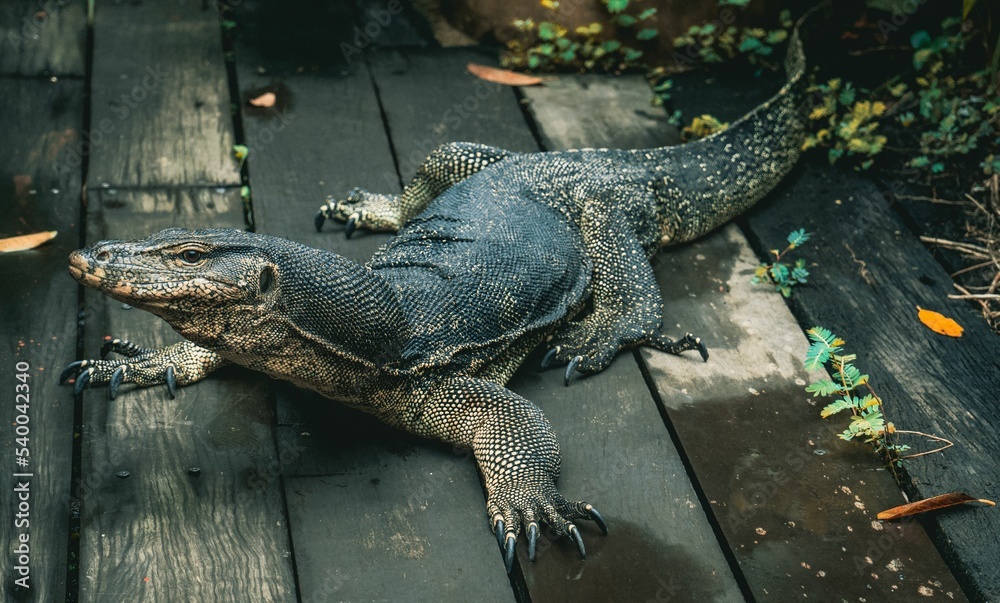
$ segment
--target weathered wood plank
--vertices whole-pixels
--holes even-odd
[[[277,462],[272,429],[273,420],[265,379],[235,368],[178,391],[176,400],[169,399],[165,387],[123,389],[115,401],[109,401],[104,387],[85,392],[82,498],[81,601],[270,601],[295,599],[294,582],[280,480],[270,475]],[[183,190],[101,191],[91,197],[87,240],[137,237],[169,226],[242,226],[241,200],[237,191]],[[147,347],[160,347],[181,339],[166,324],[151,314],[133,310],[88,289],[85,357],[96,357],[104,334],[125,338]]]
[[[87,29],[86,0],[8,0],[0,4],[0,74],[24,76],[70,76],[83,77]]]
[[[851,172],[808,164],[786,185],[748,215],[746,232],[761,253],[783,240],[789,231],[802,227],[816,234],[801,253],[817,266],[811,269],[810,285],[796,292],[792,305],[805,327],[821,323],[846,339],[851,350],[859,355],[858,366],[872,377],[873,386],[886,401],[889,417],[899,428],[933,433],[953,440],[957,446],[943,453],[906,461],[911,499],[962,489],[988,497],[1000,491],[1000,468],[994,452],[1000,447],[996,401],[1000,383],[1000,342],[975,312],[961,302],[946,299],[952,291],[950,278],[886,204],[887,195],[872,183]],[[1000,537],[1000,515],[987,509],[968,508],[929,516],[925,522],[969,597],[990,600],[1000,598],[1000,576],[993,570],[998,560],[996,543]],[[709,112],[730,120],[746,107],[731,101],[742,97],[750,105],[765,92],[747,82],[719,78],[711,92],[675,96],[682,110]],[[957,341],[934,334],[916,320],[916,305],[942,312],[957,319],[967,330]],[[921,448],[924,444],[918,440],[906,442]],[[861,261],[872,283],[865,280]]]
[[[669,122],[663,110],[651,106],[652,93],[644,77],[636,75],[609,77],[598,75],[567,76],[540,86],[524,89],[528,110],[536,122],[546,126],[539,132],[543,146],[548,149],[617,147],[648,148],[679,142],[679,132]],[[582,109],[575,107],[577,99],[585,99],[589,107]]]
[[[950,277],[884,203],[884,198],[872,183],[838,170],[810,167],[773,200],[749,216],[750,231],[765,245],[799,226],[816,233],[810,244],[809,258],[816,263],[809,285],[794,300],[804,322],[826,326],[848,341],[851,350],[859,355],[858,366],[871,375],[874,388],[886,400],[888,416],[899,428],[940,435],[955,442],[955,447],[943,453],[906,461],[911,497],[924,497],[957,490],[975,492],[988,498],[1000,490],[1000,469],[995,452],[1000,446],[996,402],[1000,384],[1000,342],[977,313],[960,301],[946,299],[952,291]],[[926,520],[931,530],[939,530],[936,540],[971,596],[992,600],[1000,597],[1000,576],[993,570],[997,557],[996,543],[1000,537],[1000,515],[987,509],[970,508],[934,515]],[[961,339],[951,339],[932,332],[917,321],[917,305],[952,316],[967,329]],[[905,441],[919,449],[932,448],[918,438]],[[862,261],[871,284],[860,272]]]
[[[455,600],[510,601],[513,597],[494,540],[487,529],[481,487],[469,457],[453,454],[449,448],[414,438],[320,397],[284,384],[277,384],[280,447],[301,600]],[[342,227],[328,222],[321,234],[313,231],[313,217],[327,194],[342,195],[355,185],[386,192],[399,192],[399,182],[378,101],[364,62],[327,52],[325,63],[289,47],[277,47],[270,38],[286,26],[299,37],[321,36],[335,47],[339,38],[330,36],[331,23],[342,22],[343,5],[318,7],[304,33],[301,21],[273,21],[266,3],[250,3],[239,6],[236,54],[241,93],[246,99],[266,90],[275,90],[279,101],[271,112],[243,108],[257,229],[336,252],[357,261],[365,261],[388,236],[358,233],[349,241],[342,236]],[[305,11],[310,3],[298,3],[289,9],[294,15]],[[348,36],[351,30],[340,27],[338,36]],[[307,72],[296,68],[304,63],[313,65]]]
[[[315,395],[305,395],[283,384],[279,400],[294,406],[297,424],[279,427],[279,444],[288,481],[287,496],[300,585],[304,600],[442,601],[446,600],[511,601],[513,597],[494,542],[485,526],[482,490],[469,452],[405,434],[362,414]]]
[[[663,317],[668,330],[691,330],[705,339],[712,355],[708,363],[683,366],[659,352],[642,350],[642,356],[684,448],[755,597],[785,600],[807,594],[815,596],[833,587],[846,598],[871,597],[877,600],[912,600],[929,591],[962,600],[962,592],[924,530],[917,524],[876,522],[876,512],[904,502],[894,482],[873,453],[861,444],[847,444],[836,437],[844,426],[819,418],[820,405],[802,388],[810,379],[801,365],[808,343],[778,293],[749,283],[757,260],[736,226],[731,224],[724,231],[657,257],[656,269],[667,309]]]
[[[563,386],[561,371],[533,374],[528,366],[510,385],[521,394],[540,403],[562,440],[563,457],[562,491],[572,498],[589,498],[606,516],[612,529],[606,539],[587,529],[588,560],[580,562],[566,542],[557,543],[558,556],[549,552],[533,565],[525,563],[525,549],[519,552],[530,594],[535,601],[570,597],[633,600],[742,600],[740,590],[651,395],[633,358],[625,353],[604,373]],[[676,135],[663,120],[645,120],[637,126],[637,107],[649,106],[648,88],[640,79],[633,82],[646,90],[615,96],[628,84],[603,78],[563,78],[542,88],[523,89],[542,136],[554,150],[574,146],[636,147],[676,140]],[[636,104],[598,118],[609,98],[631,98]],[[682,368],[701,362],[693,358],[670,358]],[[560,114],[559,107],[573,106],[573,111]]]
[[[215,3],[142,2],[99,5],[94,24],[93,98],[89,187],[211,186],[239,184],[236,162],[230,157],[234,142],[228,88]]]
[[[469,141],[498,146],[515,151],[537,151],[538,146],[525,123],[511,88],[477,79],[465,70],[468,62],[496,63],[495,56],[481,49],[409,49],[404,52],[392,49],[377,49],[372,52],[370,62],[393,141],[400,173],[405,183],[412,177],[424,159],[440,144],[455,141]]]
[[[67,253],[76,248],[79,237],[79,192],[81,170],[61,169],[55,160],[63,149],[79,143],[83,110],[83,85],[77,81],[48,82],[24,79],[3,79],[0,106],[6,143],[0,146],[0,215],[6,216],[0,237],[52,230],[59,231],[58,237],[36,250],[0,254],[0,268],[6,283],[0,294],[0,390],[6,399],[0,409],[0,457],[4,470],[0,475],[0,540],[4,548],[2,599],[6,601],[58,601],[65,597],[74,408],[72,394],[57,384],[60,369],[76,354],[77,288],[65,271]],[[14,580],[25,577],[19,572],[21,537],[27,537],[28,589],[19,588]],[[26,383],[17,380],[19,362],[28,363]],[[27,395],[27,408],[18,409],[18,393]],[[20,468],[16,459],[25,457],[27,465]],[[18,488],[23,484],[29,485],[26,493]],[[31,477],[14,476],[24,472]]]

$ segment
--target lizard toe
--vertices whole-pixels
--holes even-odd
[[[162,384],[166,384],[169,397],[174,400],[178,387],[198,380],[225,362],[222,358],[189,342],[181,342],[158,350],[143,348],[122,339],[108,339],[102,348],[102,357],[112,352],[125,356],[119,359],[81,360],[69,364],[60,376],[60,383],[73,382],[75,394],[89,386],[107,384],[109,398],[113,400],[119,395],[121,384],[130,383],[141,387]]]
[[[675,355],[679,355],[684,352],[694,350],[698,351],[703,361],[707,361],[709,357],[709,353],[703,341],[698,337],[690,333],[686,333],[680,340],[673,340],[663,335],[657,331],[641,341],[640,344]]]

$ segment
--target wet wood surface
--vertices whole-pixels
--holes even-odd
[[[6,217],[0,229],[2,237],[57,230],[56,238],[36,249],[0,254],[0,268],[6,285],[0,290],[0,385],[5,400],[0,409],[0,490],[0,539],[4,547],[2,599],[6,601],[61,601],[65,591],[68,558],[69,524],[73,495],[70,489],[74,435],[74,400],[57,382],[62,366],[76,355],[77,285],[66,275],[66,257],[79,244],[79,190],[81,171],[58,162],[80,142],[83,99],[82,81],[0,78],[0,105],[6,143],[0,147],[0,214]]]
[[[899,428],[939,435],[956,443],[948,451],[905,461],[907,488],[911,501],[953,491],[965,491],[989,498],[1000,490],[1000,469],[995,452],[1000,445],[997,423],[996,392],[1000,390],[1000,341],[970,304],[946,298],[953,291],[950,277],[887,202],[899,190],[883,189],[859,174],[804,161],[785,184],[745,217],[745,230],[759,255],[782,243],[790,231],[801,227],[815,234],[800,252],[810,263],[810,285],[796,292],[791,305],[801,326],[825,325],[847,341],[848,351],[858,354],[857,367],[871,376],[873,387],[885,401],[887,416]],[[946,560],[974,598],[994,600],[1000,597],[1000,577],[994,570],[997,542],[1000,537],[1000,513],[971,507],[930,515],[923,519]],[[682,110],[712,113],[725,120],[733,119],[768,93],[766,87],[752,81],[719,79],[710,84],[694,76],[679,84],[680,99],[690,90]],[[917,320],[917,306],[938,311],[956,319],[967,331],[957,340],[933,333]],[[902,441],[918,451],[934,449],[935,444],[915,436]]]
[[[844,600],[995,599],[997,516],[988,509],[953,509],[919,522],[877,523],[873,514],[903,498],[866,447],[836,440],[837,424],[819,419],[819,405],[804,390],[802,329],[821,322],[849,340],[899,426],[949,436],[957,448],[908,463],[911,496],[961,489],[986,498],[996,487],[995,439],[996,341],[963,304],[943,301],[951,282],[866,181],[822,166],[801,165],[778,191],[740,223],[653,261],[666,302],[665,331],[674,336],[690,330],[706,338],[713,355],[709,362],[646,351],[622,354],[605,373],[563,386],[561,371],[536,372],[540,352],[531,356],[509,386],[541,406],[559,434],[564,457],[559,489],[570,498],[591,500],[609,521],[609,536],[585,523],[586,562],[569,542],[542,534],[537,562],[528,563],[523,541],[510,577],[488,526],[481,483],[467,452],[404,434],[317,396],[237,368],[226,369],[170,399],[164,388],[124,387],[115,402],[99,387],[82,396],[82,431],[74,432],[72,389],[55,385],[59,369],[76,355],[95,357],[106,334],[154,347],[179,340],[164,322],[86,290],[82,339],[77,341],[77,288],[65,273],[65,258],[86,225],[86,240],[141,236],[169,226],[244,226],[244,203],[252,201],[254,228],[365,261],[388,236],[358,233],[348,241],[337,223],[315,232],[311,222],[324,198],[357,187],[396,193],[434,146],[457,139],[522,151],[576,147],[644,147],[678,140],[640,78],[569,77],[519,91],[479,81],[464,70],[467,62],[496,63],[492,51],[439,48],[410,7],[370,1],[269,3],[247,0],[221,12],[206,3],[100,3],[95,10],[93,64],[86,65],[86,3],[5,2],[0,12],[0,80],[11,143],[1,153],[0,203],[15,217],[3,235],[58,228],[60,237],[38,250],[0,256],[14,284],[2,294],[6,365],[28,358],[41,404],[32,407],[33,446],[42,450],[32,484],[34,592],[16,591],[5,573],[5,600],[163,601],[196,600],[481,600],[488,601],[821,599],[834,592]],[[803,251],[817,266],[789,308],[777,293],[747,284],[758,257],[798,226],[820,233]],[[709,113],[731,120],[767,96],[771,89],[757,80],[722,86],[694,74],[675,81],[674,98],[686,116]],[[917,304],[953,315],[968,329],[962,340],[945,340],[915,321]],[[244,182],[230,152],[237,141],[249,147]],[[2,458],[13,467],[14,445],[4,430]],[[13,393],[16,371],[2,369],[0,386]],[[274,107],[252,107],[247,100],[275,93]],[[14,499],[4,496],[0,512],[12,517]],[[12,523],[4,519],[3,542],[12,543]],[[880,309],[879,329],[870,329],[872,308]],[[0,488],[13,489],[11,473],[0,475]],[[83,176],[87,214],[78,212]],[[23,29],[26,14],[41,27]],[[94,93],[85,115],[85,87]]]
[[[275,383],[278,415],[277,435],[301,596],[307,601],[364,600],[451,600],[510,601],[514,598],[495,541],[489,531],[481,486],[470,454],[410,436],[304,390]],[[272,111],[244,109],[245,134],[251,151],[250,167],[257,231],[327,249],[363,263],[388,236],[360,232],[347,241],[341,224],[330,222],[317,234],[312,220],[327,194],[341,196],[356,185],[382,192],[399,192],[399,179],[388,135],[382,121],[378,97],[365,61],[355,60],[353,55],[332,54],[319,63],[307,50],[275,46],[271,36],[282,24],[265,3],[250,3],[240,8],[236,54],[241,98],[250,98],[267,89],[278,95]],[[333,25],[344,20],[343,7],[330,6],[311,13],[315,37],[339,31],[345,37],[351,30]],[[301,21],[293,17],[311,9],[309,3],[294,5],[288,25],[299,29]],[[307,72],[297,69],[302,64],[312,65]]]
[[[6,0],[0,4],[0,75],[28,77],[83,78],[85,74],[85,49],[87,33],[86,0]]]
[[[234,140],[227,77],[221,43],[219,17],[214,3],[189,2],[101,3],[95,12],[92,87],[91,140],[103,150],[90,158],[89,187],[223,186],[239,184],[236,164],[231,157]]]
[[[895,504],[900,495],[890,476],[880,473],[877,458],[837,440],[835,428],[818,420],[818,411],[803,388],[809,377],[801,366],[807,342],[777,293],[748,283],[757,263],[745,238],[731,225],[692,244],[662,251],[652,260],[664,300],[664,332],[676,338],[689,331],[703,338],[712,356],[705,364],[696,356],[675,357],[645,348],[637,353],[642,366],[694,472],[705,509],[731,549],[752,597],[782,600],[822,590],[825,584],[864,579],[866,590],[882,597],[916,597],[918,589],[936,589],[959,599],[963,594],[920,526],[886,526],[873,520],[880,507]],[[579,110],[540,124],[540,133],[550,139],[565,131],[567,140],[581,146],[625,147],[650,144],[647,132],[655,131],[644,111],[649,101],[649,87],[642,81],[633,79],[631,92],[621,93],[627,83],[617,79],[613,88],[595,78],[561,79],[542,90],[526,89],[532,115],[556,114],[556,108],[571,101]],[[899,545],[894,560],[866,561],[873,540],[891,536]],[[882,580],[889,563],[907,568],[904,580]],[[617,110],[597,120],[593,116],[611,95],[618,99]],[[676,133],[661,125],[663,142],[676,142]],[[675,582],[676,592],[692,594]],[[592,143],[580,137],[592,130]],[[586,116],[574,123],[572,115]]]
[[[105,387],[90,388],[84,395],[80,593],[81,601],[282,600],[294,597],[291,551],[280,482],[270,473],[277,463],[267,385],[262,376],[234,367],[193,386],[178,389],[176,400],[170,399],[165,386],[145,388],[123,385],[116,400],[110,401]],[[220,194],[209,190],[162,190],[154,191],[104,191],[92,197],[87,239],[134,238],[169,227],[242,226],[241,202],[237,190]],[[132,309],[88,289],[85,358],[96,358],[105,336],[124,338],[146,347],[163,347],[181,339],[165,322],[150,314]]]

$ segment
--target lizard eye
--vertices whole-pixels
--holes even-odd
[[[201,251],[194,249],[186,249],[181,252],[181,259],[185,262],[191,264],[196,264],[202,259],[203,255]]]

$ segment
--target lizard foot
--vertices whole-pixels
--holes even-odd
[[[400,228],[400,220],[398,202],[399,196],[373,193],[356,187],[350,191],[345,200],[336,200],[331,196],[327,197],[327,202],[321,206],[315,218],[316,230],[320,231],[325,221],[329,219],[345,222],[345,234],[349,238],[357,228],[379,232],[394,232]]]
[[[658,331],[642,333],[640,329],[613,324],[609,325],[589,317],[583,321],[570,324],[550,342],[551,347],[542,359],[541,368],[546,369],[554,363],[566,365],[565,384],[569,385],[574,373],[593,374],[606,368],[620,350],[638,346],[646,346],[677,355],[690,350],[698,350],[703,360],[708,360],[708,352],[703,342],[697,337],[689,333],[675,341],[663,335]]]
[[[514,556],[515,544],[522,530],[526,531],[529,561],[535,561],[540,521],[546,523],[556,536],[568,535],[575,543],[582,559],[586,559],[586,551],[579,528],[573,523],[574,519],[592,520],[604,534],[608,534],[608,527],[600,513],[590,504],[582,501],[572,502],[566,500],[550,482],[539,489],[537,483],[531,487],[519,489],[513,486],[491,489],[487,504],[493,531],[503,554],[507,572],[511,572]]]
[[[158,350],[140,347],[123,339],[111,339],[101,347],[101,360],[80,360],[69,364],[60,375],[61,384],[73,378],[75,395],[81,393],[85,387],[107,383],[109,399],[115,400],[121,383],[133,383],[139,386],[166,384],[169,396],[173,400],[178,385],[185,385],[199,380],[226,361],[213,352],[201,348],[190,342],[184,341]],[[112,351],[125,357],[113,360],[103,359]]]

